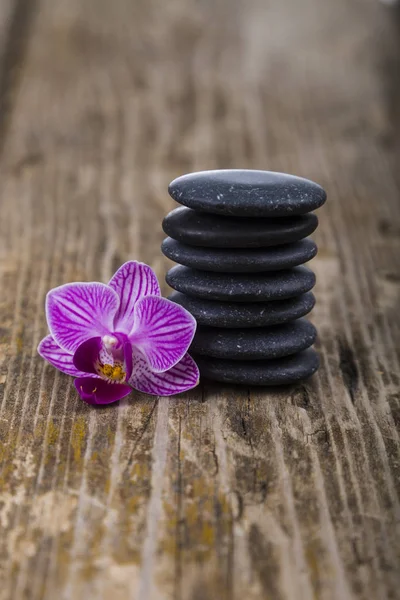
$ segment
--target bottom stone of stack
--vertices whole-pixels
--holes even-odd
[[[191,353],[198,365],[202,377],[213,380],[226,383],[261,386],[275,386],[291,384],[308,378],[316,372],[319,366],[318,354],[310,348],[301,352],[283,358],[249,361],[218,359]]]

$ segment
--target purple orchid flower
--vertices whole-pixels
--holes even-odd
[[[129,394],[133,388],[149,394],[166,396],[176,394],[195,387],[199,380],[199,372],[196,364],[187,353],[196,329],[196,322],[193,316],[182,307],[162,297],[156,275],[148,265],[134,261],[122,265],[107,285],[99,282],[66,284],[49,291],[46,300],[46,315],[50,334],[41,341],[38,347],[39,354],[57,369],[76,378],[75,385],[82,399],[89,404],[108,404],[119,400]]]

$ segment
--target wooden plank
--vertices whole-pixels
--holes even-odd
[[[17,91],[20,77],[27,48],[28,39],[37,0],[3,0],[0,9],[0,154],[2,151],[12,115],[14,100]]]
[[[0,17],[0,39],[1,55],[3,55],[4,50],[4,46],[6,42],[8,30],[9,30],[13,5],[14,4],[12,0],[6,0],[1,4]]]
[[[355,2],[220,0],[216,3],[108,0],[41,0],[35,10],[34,26],[12,110],[1,165],[0,274],[0,448],[1,598],[51,598],[199,600],[323,599],[348,600],[399,598],[399,374],[400,320],[398,316],[400,227],[398,196],[399,123],[399,39],[397,13],[373,0]],[[169,262],[160,255],[161,219],[173,205],[166,192],[168,181],[186,171],[230,166],[276,169],[311,177],[326,186],[330,200],[320,213],[319,256],[312,262],[318,278],[313,319],[320,332],[321,371],[313,380],[289,390],[245,390],[208,384],[178,398],[156,399],[136,393],[116,406],[97,411],[78,401],[69,377],[56,373],[35,355],[37,343],[46,332],[43,304],[47,289],[72,280],[107,280],[117,266],[130,257],[150,263],[162,279]]]
[[[0,135],[0,147],[1,147],[4,134],[4,128],[5,118],[3,115],[7,112],[4,107],[7,107],[7,101],[9,97],[10,67],[10,62],[9,58],[10,54],[9,48],[10,46],[10,33],[12,29],[13,11],[15,8],[15,2],[12,0],[4,0],[0,6]]]

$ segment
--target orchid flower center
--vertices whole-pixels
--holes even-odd
[[[116,336],[105,335],[102,339],[105,352],[102,357],[101,354],[95,366],[97,372],[102,378],[111,383],[120,383],[125,381],[127,375],[124,366],[124,356],[123,349],[120,342]],[[110,363],[105,360],[104,354],[110,358]]]
[[[123,368],[123,365],[119,363],[115,363],[114,365],[99,362],[97,366],[97,370],[98,374],[108,381],[113,382],[124,382],[126,379],[126,373]]]
[[[104,335],[102,339],[102,341],[107,352],[111,353],[118,345],[118,340],[115,336],[109,335]]]

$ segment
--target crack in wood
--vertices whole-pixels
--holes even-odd
[[[343,380],[349,393],[351,399],[354,404],[359,383],[359,373],[354,353],[346,340],[339,340],[339,355],[340,363],[339,363],[343,378]]]
[[[182,581],[182,560],[183,548],[182,531],[184,528],[184,521],[182,517],[183,494],[182,483],[181,445],[182,425],[182,418],[179,414],[178,422],[177,443],[177,467],[176,500],[176,510],[177,514],[176,523],[176,543],[174,587],[176,600],[181,600],[182,596],[182,591],[181,587]]]

